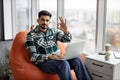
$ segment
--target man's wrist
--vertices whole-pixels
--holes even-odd
[[[53,54],[49,54],[48,56],[48,60],[50,60],[52,55]]]
[[[46,56],[46,60],[49,60],[51,55],[52,54],[47,54]]]
[[[69,32],[67,31],[63,32],[67,35]]]

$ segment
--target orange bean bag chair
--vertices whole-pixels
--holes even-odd
[[[33,64],[31,63],[29,54],[25,46],[26,36],[28,32],[29,31],[22,31],[18,33],[15,38],[12,45],[10,53],[10,65],[14,78],[14,80],[60,80],[58,75],[56,74],[50,74],[42,71]],[[65,43],[58,42],[58,44],[63,55],[65,52],[65,48],[67,47],[63,44]],[[75,74],[73,70],[71,70],[72,75],[74,79],[75,80],[77,80]],[[85,59],[85,55],[82,55],[82,58]]]

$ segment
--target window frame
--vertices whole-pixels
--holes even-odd
[[[95,42],[96,46],[96,52],[99,52],[104,50],[105,40],[105,36],[106,22],[106,10],[107,6],[106,8],[107,4],[107,0],[97,0],[97,11],[96,18],[97,16],[96,23],[96,44]]]
[[[104,48],[105,40],[104,36],[105,37],[106,19],[106,10],[107,0],[97,0],[97,10],[96,14],[97,18],[96,21],[96,40],[95,42],[96,50],[94,51],[98,52],[103,50]],[[3,0],[4,18],[4,38],[5,40],[12,39],[14,38],[16,34],[15,29],[16,22],[15,18],[15,14],[16,16],[14,9],[15,11],[15,0]],[[37,15],[37,10],[38,0],[31,0],[31,4],[32,8],[31,15],[32,17],[30,18],[32,18],[30,22],[28,22],[32,24],[30,25],[34,24],[38,24],[36,23]],[[59,16],[65,17],[64,16],[64,0],[57,0],[57,20]],[[8,27],[9,25],[9,29]],[[9,33],[9,37],[8,35]],[[57,21],[58,23],[58,20]]]
[[[11,0],[3,0],[3,9],[4,13],[3,11],[4,15],[4,18],[3,16],[4,20],[4,30],[3,28],[4,32],[4,38],[2,39],[7,40],[12,39],[13,36],[11,35],[13,34],[12,31],[13,33],[12,28],[13,30],[12,25],[12,13]],[[8,13],[9,13],[9,14],[8,15]]]

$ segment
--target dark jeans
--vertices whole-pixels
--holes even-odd
[[[61,80],[73,80],[73,78],[70,71],[72,68],[75,72],[78,80],[91,80],[91,78],[84,64],[81,60],[80,58],[72,58],[74,59],[66,60],[49,60],[41,63],[41,62],[37,64],[37,67],[44,71],[48,73],[54,73],[52,74],[57,73],[59,75],[60,79]]]

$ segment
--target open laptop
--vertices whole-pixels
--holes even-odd
[[[116,59],[120,59],[120,53],[119,52],[115,52],[113,53]]]
[[[66,61],[67,59],[71,59],[76,57],[80,57],[80,56],[82,53],[84,49],[85,41],[79,41],[81,42],[71,43],[67,44],[67,46],[65,56]]]

